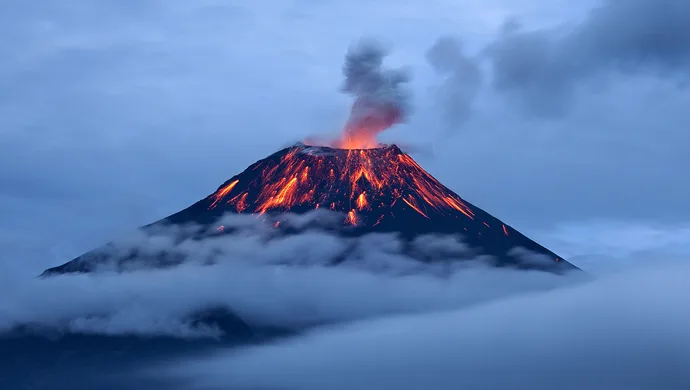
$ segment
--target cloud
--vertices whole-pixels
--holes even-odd
[[[589,389],[598,390],[651,389],[687,389],[690,383],[687,373],[690,368],[690,290],[687,283],[690,268],[686,262],[643,272],[634,271],[567,288],[506,299],[465,309],[371,320],[345,326],[320,329],[302,337],[273,344],[232,351],[218,352],[206,357],[184,360],[153,375],[190,379],[202,389],[222,388],[340,389],[367,388],[410,390],[432,388],[441,390],[462,388],[521,389]]]
[[[341,234],[343,214],[327,210],[317,210],[301,215],[285,213],[270,216],[228,213],[211,225],[199,225],[192,223],[181,225],[157,224],[133,231],[89,252],[65,265],[64,271],[72,272],[95,271],[99,272],[108,271],[125,272],[134,270],[173,266],[181,263],[212,264],[226,262],[228,258],[253,258],[257,264],[277,264],[330,266],[341,265],[379,272],[399,274],[423,272],[447,275],[459,268],[478,265],[489,266],[495,263],[495,258],[465,244],[462,235],[426,234],[407,242],[395,233],[374,233],[351,237]],[[514,259],[524,267],[559,270],[558,264],[553,260],[521,248],[513,248]]]
[[[202,240],[179,238],[200,227],[189,226],[159,229],[149,234],[135,233],[111,243],[106,250],[115,260],[100,263],[91,274],[61,275],[35,279],[5,273],[0,280],[0,292],[5,298],[0,304],[0,333],[24,325],[83,333],[114,334],[169,335],[180,337],[216,337],[219,330],[200,326],[192,320],[195,314],[211,308],[228,309],[251,326],[296,329],[328,323],[343,322],[395,313],[418,312],[466,306],[515,294],[552,289],[586,280],[586,275],[579,273],[561,276],[539,271],[522,271],[492,267],[487,259],[476,256],[454,237],[426,236],[411,243],[410,253],[406,254],[400,241],[394,235],[374,234],[358,238],[343,238],[311,230],[287,237],[276,237],[271,223],[265,223],[252,216],[235,216],[224,220],[227,231],[236,233]],[[294,227],[307,226],[327,219],[308,220],[303,216],[288,217],[283,216],[283,222]],[[161,261],[161,250],[168,254]]]
[[[493,84],[496,90],[507,93],[515,98],[511,100],[534,115],[546,117],[557,117],[569,112],[578,88],[596,79],[601,84],[601,77],[610,76],[610,72],[622,72],[626,74],[650,73],[661,77],[687,81],[690,57],[690,33],[686,27],[690,22],[690,3],[682,0],[664,0],[660,1],[638,0],[623,1],[607,0],[602,4],[590,11],[586,18],[575,26],[544,29],[525,29],[513,19],[507,21],[499,38],[485,50],[492,65]]]
[[[468,57],[464,52],[463,44],[459,39],[449,36],[445,36],[438,39],[426,54],[426,59],[433,68],[435,72],[444,79],[439,89],[437,98],[442,114],[451,126],[455,128],[468,120],[473,110],[475,101],[483,82],[483,77],[478,60]]]
[[[594,274],[623,272],[631,268],[660,266],[670,262],[682,261],[690,256],[690,227],[686,224],[646,224],[631,222],[597,220],[563,225],[537,234],[533,237],[540,242],[550,242],[549,247],[583,269]]]

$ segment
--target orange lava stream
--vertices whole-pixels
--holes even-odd
[[[222,199],[238,184],[239,180],[234,180],[234,181],[222,188],[213,195],[212,196],[213,200],[214,199],[213,203],[209,206],[209,210],[215,208]]]
[[[275,195],[268,196],[264,196],[265,200],[256,210],[262,213],[273,208],[275,208],[283,205],[289,208],[290,206],[295,204],[295,196],[297,181],[297,177],[292,177],[286,184],[282,185]],[[280,182],[281,184],[285,182],[285,177]]]
[[[359,211],[363,210],[368,207],[367,201],[365,195],[366,192],[362,192],[358,197],[356,203],[357,205],[357,209],[361,210]]]
[[[354,209],[349,212],[348,213],[345,220],[345,223],[353,225],[357,225],[357,216],[355,211]]]
[[[415,203],[414,198],[410,197],[410,198],[409,202],[408,200],[403,198],[403,201],[416,211],[422,215],[427,218],[429,218],[426,214],[419,209],[414,203]]]
[[[456,211],[473,220],[474,212],[458,197],[429,174],[410,157],[394,147],[386,148],[338,150],[326,155],[302,153],[303,148],[296,148],[283,155],[279,160],[266,160],[254,167],[259,173],[252,183],[245,183],[243,187],[236,187],[240,180],[235,180],[220,189],[209,198],[213,201],[208,209],[213,209],[225,198],[230,198],[226,203],[238,212],[248,211],[262,214],[271,210],[286,211],[297,206],[314,209],[324,207],[347,213],[345,222],[357,226],[361,218],[356,212],[380,210],[375,225],[381,222],[383,215],[391,213],[398,200],[427,219],[432,212],[446,214]]]

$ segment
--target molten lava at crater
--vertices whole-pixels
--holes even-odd
[[[386,147],[377,141],[377,136],[382,132],[396,124],[402,120],[402,114],[399,108],[394,105],[388,104],[364,103],[361,101],[356,101],[353,106],[350,117],[339,139],[331,143],[330,146],[341,149],[368,149],[381,148]]]

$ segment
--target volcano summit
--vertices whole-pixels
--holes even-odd
[[[279,151],[251,165],[244,171],[228,180],[213,193],[189,207],[143,228],[146,232],[162,228],[192,226],[203,227],[176,239],[202,240],[210,237],[217,239],[238,233],[237,229],[223,224],[223,217],[229,214],[250,214],[271,225],[272,237],[293,235],[302,231],[287,223],[289,215],[325,210],[338,217],[329,225],[310,226],[340,237],[351,239],[379,233],[392,234],[407,244],[440,236],[449,236],[471,248],[472,258],[487,254],[493,265],[561,272],[576,268],[552,252],[526,237],[511,227],[463,199],[443,185],[395,145],[368,149],[340,149],[299,144]],[[105,262],[126,262],[145,256],[133,249],[117,260],[110,258],[113,251],[102,248],[81,256],[61,266],[49,269],[44,274],[79,272],[89,272]],[[162,251],[153,255],[159,263],[180,262],[185,259],[169,260]],[[425,253],[409,254],[420,262],[431,261]],[[337,263],[347,260],[347,252],[337,256]],[[443,261],[463,260],[448,254]]]

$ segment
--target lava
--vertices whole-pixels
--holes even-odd
[[[246,200],[248,193],[245,192],[237,196],[231,200],[235,205],[236,207],[237,212],[240,213],[246,209],[247,209],[248,205],[246,204]]]
[[[213,197],[213,201],[211,205],[210,204],[209,209],[211,209],[215,208],[222,199],[238,184],[239,180],[234,180],[229,184],[225,186],[220,190],[211,197]]]
[[[346,224],[355,225],[357,225],[357,216],[355,211],[354,209],[350,211],[347,214],[345,221]]]
[[[368,207],[368,205],[366,199],[365,192],[362,192],[358,197],[356,202],[357,206],[357,209],[361,210],[359,211],[363,210]]]
[[[332,210],[346,214],[346,224],[358,225],[369,220],[368,224],[380,223],[384,215],[393,215],[394,208],[407,207],[427,219],[434,215],[452,215],[456,212],[471,220],[475,220],[475,213],[464,201],[430,175],[410,157],[395,146],[367,149],[336,149],[324,147],[310,147],[303,145],[292,148],[273,159],[265,159],[250,169],[258,172],[253,180],[240,186],[238,178],[232,179],[209,197],[209,209],[216,208],[225,199],[225,207],[240,213],[247,212],[261,214],[274,210],[280,211],[316,209],[326,205]]]
[[[268,210],[274,208],[284,205],[289,208],[292,205],[296,203],[297,176],[294,176],[285,183],[286,178],[282,178],[277,185],[278,189],[277,193],[273,194],[267,192],[262,194],[263,201],[258,209],[261,214]]]

